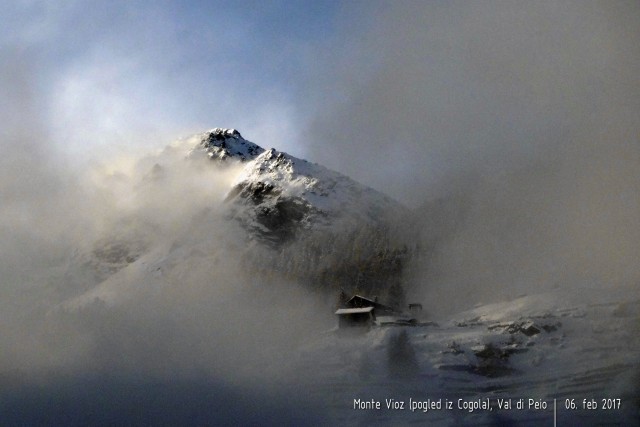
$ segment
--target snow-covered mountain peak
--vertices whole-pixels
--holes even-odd
[[[154,157],[145,158],[140,167],[142,184],[137,186],[135,194],[141,196],[139,204],[117,224],[136,224],[117,237],[95,242],[94,249],[75,258],[73,265],[86,273],[77,283],[93,282],[90,290],[69,303],[67,307],[78,307],[97,298],[113,302],[121,295],[126,299],[131,281],[163,284],[162,271],[171,270],[174,265],[188,265],[190,259],[214,258],[223,252],[248,260],[246,268],[279,272],[295,265],[295,276],[303,283],[349,287],[366,279],[352,276],[354,271],[367,270],[367,289],[387,294],[394,283],[399,283],[399,271],[406,253],[400,251],[400,243],[391,240],[395,227],[402,224],[409,211],[391,198],[338,172],[274,149],[265,150],[244,138],[234,129],[216,128],[178,141]],[[167,204],[172,204],[161,214],[155,214]],[[171,203],[179,196],[182,203]]]
[[[340,173],[271,148],[262,151],[252,159],[247,159],[243,170],[237,177],[226,198],[232,207],[233,216],[247,228],[269,241],[281,243],[295,236],[298,230],[349,223],[349,227],[370,226],[378,227],[405,210],[403,206],[389,197]]]
[[[199,143],[193,150],[204,150],[211,159],[222,160],[233,158],[243,161],[253,160],[257,156],[265,151],[263,148],[245,139],[241,136],[240,132],[235,129],[225,128],[214,128],[198,136]]]

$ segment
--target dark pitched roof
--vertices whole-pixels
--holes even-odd
[[[346,302],[346,306],[353,308],[362,307],[373,307],[380,310],[390,312],[395,312],[396,310],[392,307],[379,303],[376,301],[369,298],[358,295],[355,295]]]

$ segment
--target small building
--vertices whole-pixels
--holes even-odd
[[[374,307],[374,316],[390,316],[399,314],[397,310],[390,306],[385,305],[378,302],[376,297],[373,299],[368,298],[358,295],[354,295],[345,304],[347,308],[353,308]]]
[[[411,303],[407,306],[409,307],[409,311],[412,315],[416,317],[416,318],[421,316],[423,308],[422,304],[418,303]]]
[[[398,319],[402,318],[402,320],[408,322],[402,314],[402,313],[390,306],[379,303],[376,298],[372,299],[357,295],[343,302],[343,307],[338,309],[335,313],[338,317],[339,321],[339,328],[347,328],[356,326],[370,327],[374,325],[383,326],[381,325],[398,324]]]
[[[339,309],[334,313],[338,316],[339,322],[339,328],[354,327],[369,327],[373,325],[375,321],[374,307],[361,307],[357,308],[345,308]]]

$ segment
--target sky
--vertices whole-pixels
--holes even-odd
[[[247,137],[299,154],[305,153],[294,142],[300,129],[296,122],[300,114],[293,101],[294,95],[304,83],[304,75],[313,64],[310,51],[330,36],[340,5],[332,2],[223,2],[27,1],[7,2],[0,4],[4,24],[0,32],[5,87],[21,86],[21,93],[14,94],[16,101],[25,102],[26,97],[31,98],[29,107],[38,111],[40,124],[47,130],[47,143],[76,159],[96,158],[96,153],[118,152],[130,148],[161,148],[172,140],[214,127],[232,127],[243,131]],[[11,116],[12,105],[3,105],[3,113],[11,121],[24,119]]]
[[[441,184],[471,170],[490,170],[523,158],[538,158],[562,145],[586,125],[603,128],[612,116],[633,123],[638,94],[638,5],[634,1],[538,2],[534,5],[499,1],[457,2],[403,2],[271,1],[267,2],[77,1],[34,1],[1,2],[2,90],[11,92],[3,100],[0,113],[7,122],[39,129],[49,149],[77,163],[139,150],[159,149],[171,141],[214,127],[233,127],[258,144],[279,149],[332,167],[410,204],[419,204],[414,194],[428,186],[427,198],[439,197]],[[17,102],[28,111],[17,112]]]

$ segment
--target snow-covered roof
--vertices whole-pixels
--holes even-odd
[[[335,313],[336,315],[351,314],[362,313],[366,313],[370,312],[375,308],[373,307],[365,307],[363,308],[358,308],[338,309]]]

